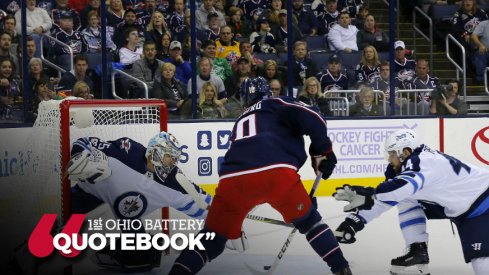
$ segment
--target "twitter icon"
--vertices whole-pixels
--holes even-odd
[[[217,139],[218,137],[217,144],[217,148],[220,149],[228,149],[230,144],[231,131],[227,130],[222,130],[217,132]]]

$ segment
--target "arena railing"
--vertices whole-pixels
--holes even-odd
[[[330,111],[332,112],[333,116],[349,116],[349,107],[350,105],[347,97],[328,97],[328,102]]]
[[[489,94],[488,83],[489,85],[488,80],[487,74],[489,71],[489,67],[486,67],[485,73],[484,76],[484,85],[485,91],[488,95]]]
[[[41,60],[49,66],[55,69],[59,72],[59,74],[63,73],[67,71],[72,71],[73,69],[73,56],[74,56],[72,48],[68,45],[64,43],[49,35],[42,35],[41,38],[40,47],[41,57],[40,55]],[[59,66],[56,64],[52,62],[45,57],[44,56],[44,40],[46,39],[51,40],[67,49],[69,53],[68,52],[69,58],[69,65],[68,70]]]
[[[343,97],[350,101],[348,101],[348,105],[352,105],[356,103],[356,97],[360,90],[331,90],[329,91],[325,91],[324,94],[328,99],[332,98]],[[384,116],[388,115],[387,114],[387,107],[386,109],[387,103],[385,99],[384,101],[385,96],[384,92],[383,92],[379,90],[374,90],[374,98],[375,104],[379,104],[379,100],[381,102],[384,112]]]
[[[396,99],[395,101],[399,108],[399,115],[428,115],[430,111],[426,112],[427,108],[429,111],[429,101],[425,100],[420,101],[419,98],[422,97],[423,99],[429,95],[433,89],[400,89],[396,91]],[[412,111],[415,114],[411,114]],[[406,112],[406,114],[403,113]]]
[[[144,90],[144,98],[149,98],[149,90],[147,84],[143,81],[119,69],[112,69],[111,78],[111,86],[112,94],[115,99],[125,99],[116,94],[116,87],[115,74],[119,74],[132,80],[142,85]]]
[[[398,41],[400,38],[400,16],[396,16],[396,35]],[[397,14],[398,13],[400,5],[400,0],[396,0],[396,6],[395,10]],[[384,3],[389,7],[390,5],[388,0],[383,0]],[[368,1],[367,0],[367,5],[370,6],[370,2]]]
[[[419,34],[429,43],[430,49],[429,57],[430,67],[433,71],[433,22],[432,20],[423,10],[416,6],[413,11],[413,48],[416,49],[416,42],[417,34]],[[418,14],[428,21],[429,25],[429,34],[427,35],[416,25],[417,23],[417,14]]]
[[[447,58],[456,68],[456,77],[458,81],[460,78],[459,73],[462,73],[462,78],[463,98],[466,102],[467,93],[466,86],[466,54],[464,46],[456,39],[450,34],[447,34],[446,39],[445,37],[446,54]],[[450,55],[450,41],[457,45],[461,51],[462,61],[462,65],[460,66]]]

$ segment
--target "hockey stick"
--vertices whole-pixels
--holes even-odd
[[[265,266],[264,268],[269,271],[265,273],[255,270],[250,266],[246,263],[245,264],[249,270],[252,274],[273,274],[284,255],[294,237],[296,232],[297,232],[297,228],[294,227],[294,228],[289,235],[286,240],[275,259],[271,266]],[[322,172],[318,172],[318,173],[315,180],[311,190],[309,194],[310,198],[313,198],[322,177]]]
[[[201,209],[207,209],[209,205],[206,203],[202,197],[197,191],[192,183],[188,180],[186,176],[181,173],[176,173],[176,179],[178,182],[182,187],[194,200]]]
[[[250,214],[249,214],[245,217],[248,219],[255,221],[267,223],[271,224],[284,226],[289,227],[293,227],[293,225],[285,222],[284,221],[271,218]]]

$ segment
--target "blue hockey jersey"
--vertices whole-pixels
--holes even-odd
[[[327,128],[326,123],[321,116],[310,106],[288,97],[276,97],[263,100],[250,107],[239,117],[234,126],[231,138],[231,145],[221,166],[219,173],[221,177],[238,173],[245,174],[281,167],[287,167],[297,170],[303,165],[307,158],[303,135],[308,135],[311,139],[310,152],[315,155],[320,155],[332,150],[332,144],[327,135]]]

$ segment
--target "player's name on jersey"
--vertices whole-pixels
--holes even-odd
[[[94,231],[111,230],[138,230],[142,229],[147,230],[156,230],[160,231],[162,230],[197,231],[202,229],[204,224],[204,220],[194,219],[147,219],[143,220],[135,219],[134,220],[128,219],[105,219],[100,218],[96,219],[88,219],[88,230]]]

